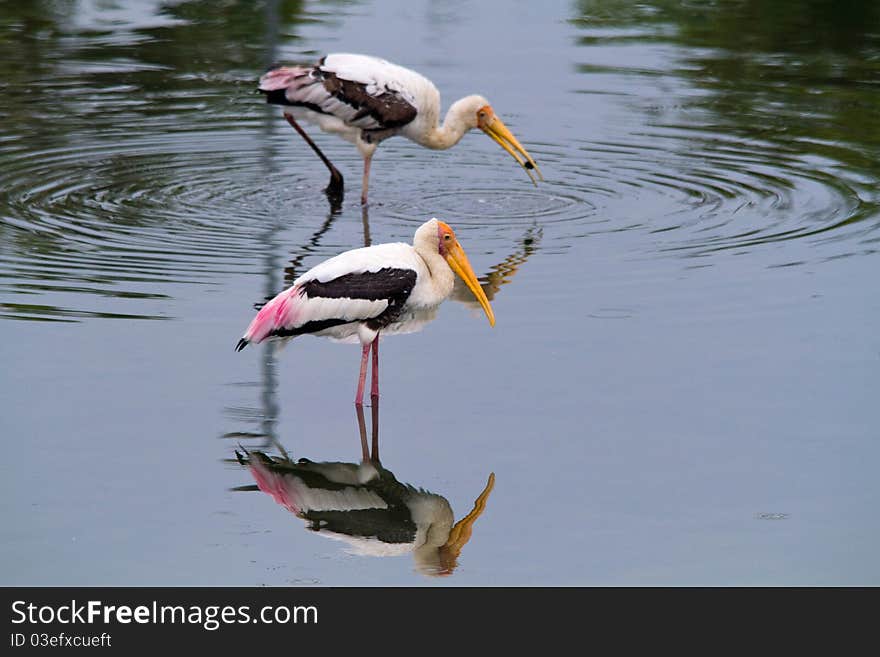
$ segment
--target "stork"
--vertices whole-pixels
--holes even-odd
[[[371,160],[379,143],[395,135],[401,135],[429,149],[444,150],[453,147],[470,129],[479,128],[511,155],[537,185],[534,173],[544,180],[536,162],[497,115],[488,100],[480,95],[469,95],[453,103],[440,124],[440,95],[435,85],[419,73],[376,57],[358,54],[334,53],[323,57],[314,66],[282,66],[268,71],[260,79],[259,90],[266,95],[267,102],[283,106],[284,116],[315,152],[332,174],[327,192],[338,196],[343,190],[343,176],[296,121],[304,120],[317,125],[322,131],[338,135],[356,145],[364,161],[361,198],[362,205],[367,203]]]
[[[493,327],[495,322],[494,312],[452,228],[446,223],[433,218],[420,226],[414,234],[413,244],[388,243],[346,251],[317,265],[297,278],[291,287],[275,296],[262,307],[236,346],[238,352],[250,343],[258,343],[270,337],[293,337],[305,334],[329,337],[343,341],[359,341],[363,347],[355,404],[362,405],[369,356],[372,351],[372,372],[371,397],[379,399],[378,350],[380,332],[396,332],[397,326],[432,318],[437,306],[452,294],[456,275],[460,277],[476,298]]]

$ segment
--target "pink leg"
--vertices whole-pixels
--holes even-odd
[[[371,394],[371,399],[374,404],[378,401],[379,393],[379,384],[378,380],[379,366],[378,356],[379,344],[379,337],[378,333],[372,343],[372,371]]]
[[[371,155],[364,158],[364,168],[362,184],[361,205],[367,205],[368,192],[369,176],[372,155]]]
[[[367,344],[362,346],[362,357],[357,391],[355,401],[356,406],[362,406],[363,402],[363,395],[364,391],[370,344]]]

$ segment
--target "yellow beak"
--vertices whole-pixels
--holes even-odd
[[[444,547],[448,549],[454,550],[456,557],[460,554],[462,547],[467,543],[471,536],[472,532],[472,527],[480,515],[484,512],[489,495],[494,487],[495,479],[494,471],[489,474],[487,483],[483,491],[474,502],[473,510],[456,523],[450,531],[450,534]]]
[[[445,257],[453,272],[461,278],[477,299],[484,311],[488,319],[491,326],[495,326],[495,316],[487,298],[481,287],[464,251],[457,240],[452,240],[453,243],[447,247]]]
[[[482,130],[514,158],[523,168],[532,180],[533,184],[537,185],[537,181],[532,173],[532,169],[537,173],[541,181],[545,180],[535,161],[501,120],[495,115],[488,124],[484,126],[480,126]]]

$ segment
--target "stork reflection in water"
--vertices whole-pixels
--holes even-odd
[[[432,576],[449,575],[456,569],[463,548],[471,538],[474,525],[484,511],[495,480],[494,473],[490,473],[485,488],[475,499],[472,510],[455,523],[452,507],[445,497],[418,487],[402,483],[380,463],[378,451],[378,403],[372,406],[372,451],[368,446],[363,406],[356,407],[361,445],[361,462],[318,462],[303,458],[294,461],[286,454],[273,456],[261,451],[240,449],[236,453],[239,463],[248,468],[256,483],[255,487],[242,487],[237,490],[261,490],[306,523],[306,528],[322,536],[346,542],[352,553],[365,556],[384,557],[412,554],[418,572]]]

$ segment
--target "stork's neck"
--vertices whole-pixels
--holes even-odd
[[[430,275],[426,282],[426,288],[423,293],[425,297],[421,300],[424,305],[439,304],[451,295],[454,284],[454,274],[445,259],[435,250],[423,250],[417,249],[417,253],[421,256],[427,267]]]
[[[441,150],[447,149],[458,143],[467,131],[477,126],[477,113],[479,108],[487,104],[486,100],[480,96],[468,96],[453,103],[447,112],[442,125],[435,125],[418,139],[419,143],[429,148]]]
[[[436,126],[426,135],[421,143],[426,147],[437,150],[445,150],[457,144],[469,129],[464,123],[458,115],[453,115],[451,109],[447,114],[442,126]]]

